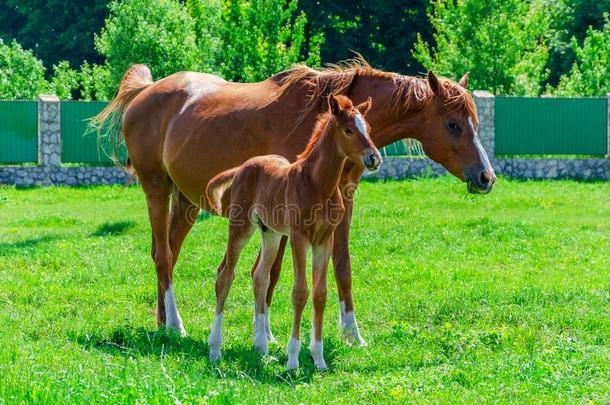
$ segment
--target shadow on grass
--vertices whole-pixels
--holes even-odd
[[[135,226],[135,221],[118,221],[116,222],[106,222],[100,225],[95,232],[92,233],[91,236],[99,237],[110,236],[114,236],[123,234]]]
[[[173,331],[168,331],[164,329],[156,330],[136,329],[126,326],[117,328],[105,336],[97,333],[74,336],[73,340],[88,350],[94,350],[117,356],[133,357],[150,356],[160,357],[165,356],[180,356],[190,360],[199,360],[203,359],[208,362],[209,348],[207,342],[189,337],[182,337]],[[284,369],[287,359],[285,348],[275,344],[270,347],[270,356],[263,358],[257,353],[252,345],[246,345],[230,346],[225,343],[222,353],[223,358],[220,364],[210,364],[212,374],[219,378],[234,377],[242,378],[246,377],[262,383],[281,385],[294,385],[312,381],[315,374],[319,373],[315,368],[309,354],[309,349],[304,345],[299,356],[300,368],[297,373],[289,372]],[[334,361],[335,341],[326,339],[325,344],[325,358],[331,369]]]
[[[24,239],[16,242],[0,242],[0,256],[8,256],[18,254],[23,254],[23,250],[30,250],[37,247],[38,245],[46,243],[57,239],[57,237],[52,235],[45,235],[37,237]]]

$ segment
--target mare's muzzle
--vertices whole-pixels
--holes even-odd
[[[490,167],[486,168],[481,165],[476,165],[468,167],[464,170],[464,174],[467,184],[468,192],[475,194],[486,194],[491,191],[496,180],[496,176],[493,169]]]

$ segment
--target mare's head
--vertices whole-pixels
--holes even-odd
[[[370,127],[364,117],[371,108],[371,98],[369,97],[367,101],[355,106],[349,98],[344,96],[331,94],[328,99],[330,113],[334,117],[335,125],[335,136],[339,147],[343,154],[359,166],[363,166],[370,170],[377,170],[382,161],[381,155],[372,141],[370,135]]]
[[[428,89],[427,94],[427,102],[423,112],[425,117],[420,125],[420,130],[424,135],[421,139],[424,150],[429,157],[441,164],[450,172],[457,177],[467,182],[468,191],[472,193],[487,193],[491,191],[496,177],[487,155],[481,144],[478,134],[478,121],[476,107],[472,96],[466,89],[468,81],[466,73],[458,83],[448,79],[438,78],[430,71],[427,78]]]

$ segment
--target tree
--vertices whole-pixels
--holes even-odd
[[[605,96],[610,90],[610,19],[607,13],[604,15],[605,23],[601,30],[595,30],[590,26],[588,30],[582,46],[579,46],[576,37],[572,37],[572,45],[575,55],[575,61],[571,68],[569,74],[562,76],[560,80],[555,94],[566,96]]]
[[[545,12],[543,0],[434,0],[429,18],[435,30],[434,36],[435,48],[419,36],[413,52],[414,57],[427,68],[446,76],[457,78],[465,72],[470,71],[471,88],[487,89],[496,93],[522,95],[539,95],[548,73],[545,68],[549,50],[547,34],[549,29],[549,18]]]
[[[550,57],[547,65],[550,71],[548,82],[551,86],[557,86],[560,77],[568,73],[575,61],[576,56],[573,45],[573,37],[581,46],[588,32],[588,26],[600,31],[604,25],[604,13],[610,13],[610,1],[588,0],[556,0],[550,3],[553,37]]]
[[[41,61],[34,56],[31,50],[24,50],[16,41],[6,44],[0,38],[0,99],[34,99],[39,94],[47,90],[48,84],[44,79],[45,69]]]
[[[431,27],[426,18],[426,11],[430,0],[337,0],[331,1],[301,0],[298,7],[306,13],[308,19],[307,32],[323,32],[326,41],[321,48],[321,62],[336,63],[343,60],[354,57],[354,51],[360,53],[374,66],[392,71],[414,74],[421,73],[423,68],[419,62],[413,58],[411,51],[419,33],[426,42],[431,39]]]
[[[306,43],[305,26],[307,19],[303,12],[297,13],[297,0],[251,0],[247,1],[223,0],[221,16],[221,51],[217,61],[222,75],[225,79],[239,81],[255,81],[262,80],[279,71],[299,61],[305,61],[311,65],[320,65],[319,51],[323,37],[316,33]]]
[[[133,63],[144,63],[149,66],[154,77],[160,78],[182,70],[196,70],[198,66],[198,49],[196,39],[195,22],[183,5],[174,0],[130,0],[126,1],[114,0],[109,4],[110,14],[100,34],[95,36],[95,45],[99,53],[104,56],[110,82],[116,87],[127,68]]]
[[[85,60],[97,63],[102,62],[102,58],[95,50],[93,46],[93,39],[94,33],[100,30],[108,13],[107,4],[110,0],[2,0],[0,4],[0,25],[2,32],[0,36],[7,42],[13,39],[17,40],[24,48],[31,49],[37,57],[41,59],[48,68],[62,60],[66,60],[73,66],[78,66]]]

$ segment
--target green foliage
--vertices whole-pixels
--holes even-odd
[[[372,65],[386,70],[414,74],[420,73],[423,69],[419,62],[413,58],[410,51],[417,39],[418,32],[426,41],[431,39],[431,27],[426,18],[426,10],[430,0],[411,0],[407,2],[392,0],[335,0],[333,1],[299,1],[299,8],[306,12],[308,20],[306,29],[309,33],[322,32],[326,40],[321,49],[321,58],[323,62],[335,63],[353,57],[355,51],[363,55]]]
[[[51,80],[51,87],[56,96],[63,100],[68,100],[73,98],[73,93],[79,86],[79,72],[71,68],[68,61],[62,61],[55,65],[53,67],[54,74]]]
[[[549,82],[550,86],[556,86],[560,77],[568,73],[573,65],[576,56],[572,45],[574,37],[578,44],[582,44],[587,34],[588,26],[600,31],[604,25],[604,13],[610,13],[610,1],[588,0],[554,0],[547,2],[547,12],[551,12],[552,27],[551,33],[552,38],[551,47],[551,52],[548,65],[550,71]]]
[[[607,13],[605,16],[605,24],[601,30],[594,30],[591,26],[587,31],[587,35],[584,40],[583,45],[579,46],[576,38],[572,37],[572,47],[576,57],[569,74],[562,76],[555,92],[556,95],[569,96],[604,96],[610,92],[610,20]]]
[[[101,29],[108,11],[107,6],[108,0],[2,0],[0,4],[0,37],[8,41],[14,38],[24,47],[33,50],[34,54],[42,60],[48,68],[58,63],[62,60],[67,60],[73,66],[78,66],[85,60],[96,62],[101,62],[101,57],[95,50],[93,46],[93,35]]]
[[[34,56],[31,50],[25,50],[16,41],[6,44],[0,38],[0,99],[34,99],[39,94],[48,88],[48,83],[44,80],[45,69],[41,61]]]
[[[96,48],[105,58],[109,73],[109,79],[116,88],[127,68],[133,63],[145,63],[150,67],[154,77],[163,77],[182,70],[193,70],[197,68],[197,47],[194,21],[187,11],[185,6],[174,0],[133,0],[125,1],[115,0],[110,3],[110,14],[100,34],[95,37]]]
[[[257,81],[262,80],[279,71],[285,69],[296,62],[303,61],[313,65],[320,64],[319,52],[323,36],[317,35],[312,36],[307,44],[305,34],[305,26],[307,19],[303,12],[297,14],[297,0],[253,0],[247,1],[223,0],[222,4],[220,34],[222,46],[217,61],[224,79],[239,81]]]
[[[197,59],[199,70],[206,72],[220,74],[220,67],[216,64],[222,49],[221,38],[219,34],[221,27],[221,15],[222,5],[221,0],[187,0],[186,5],[188,12],[195,22],[195,32],[197,40]]]
[[[548,56],[548,40],[545,36],[549,29],[549,18],[545,12],[545,3],[541,0],[436,0],[432,2],[432,10],[429,16],[435,30],[434,37],[435,43],[434,47],[420,37],[413,51],[414,57],[427,68],[446,76],[458,78],[465,72],[470,71],[470,88],[487,89],[499,94],[536,95],[540,93],[542,84],[549,73],[544,69]]]
[[[464,198],[464,185],[454,178],[445,177],[412,181],[363,182],[357,190],[350,241],[356,314],[368,348],[347,347],[342,341],[337,322],[339,304],[331,270],[324,324],[324,346],[329,372],[315,372],[307,347],[311,325],[311,300],[303,315],[301,369],[297,374],[285,373],[286,347],[292,324],[292,261],[288,250],[271,309],[271,328],[278,342],[270,345],[270,356],[263,358],[253,350],[251,268],[261,243],[253,239],[244,249],[227,303],[224,320],[223,360],[214,366],[209,364],[207,339],[214,318],[216,269],[226,248],[227,220],[219,217],[201,218],[184,242],[174,276],[176,299],[189,337],[157,330],[154,314],[157,288],[154,266],[150,256],[150,229],[145,200],[141,187],[54,187],[19,190],[0,186],[0,356],[0,401],[10,404],[154,403],[227,404],[527,403],[608,403],[610,388],[610,330],[608,278],[610,240],[608,206],[609,182],[499,180],[493,193],[480,198]]]

